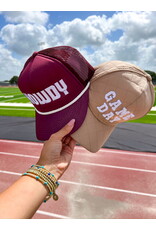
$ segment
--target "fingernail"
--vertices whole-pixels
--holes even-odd
[[[73,119],[67,124],[69,126],[73,126],[75,122],[75,119]]]

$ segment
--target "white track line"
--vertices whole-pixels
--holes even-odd
[[[69,217],[64,216],[52,213],[39,210],[36,212],[43,215],[51,216],[57,218],[65,219],[69,219]],[[17,176],[21,176],[23,174],[14,172],[4,171],[0,170],[0,173],[8,174]]]
[[[148,153],[137,152],[139,153],[128,151],[130,152],[126,151],[120,151],[116,150],[118,151],[114,151],[108,150],[108,152],[105,148],[105,150],[100,150],[101,152],[106,153],[111,153],[116,154],[127,155],[138,156],[143,157],[141,156],[148,157],[154,157],[155,159],[156,155],[155,153],[151,154],[147,152]]]
[[[95,185],[82,183],[76,182],[67,181],[63,180],[58,180],[62,183],[64,183],[80,186],[84,186],[86,187],[99,189],[112,191],[119,192],[127,193],[137,195],[146,196],[156,198],[156,194],[145,193],[139,192],[128,190],[114,188],[102,186]],[[0,170],[0,173],[8,174],[13,175],[19,175],[19,176],[23,174],[19,173],[18,173],[6,171]]]
[[[119,189],[115,188],[100,186],[97,185],[87,184],[75,182],[66,181],[62,180],[59,180],[59,181],[64,183],[77,185],[82,186],[93,188],[105,190],[107,190],[119,192],[128,193],[138,195],[147,196],[151,197],[156,198],[156,194],[152,194],[139,192],[128,190]]]
[[[86,162],[74,161],[70,161],[73,163],[87,165],[92,166],[103,167],[108,168],[112,168],[124,170],[128,170],[137,171],[151,173],[156,173],[156,171],[154,170],[139,169],[137,168],[124,167],[120,166],[107,165],[103,164],[90,163]]]
[[[23,174],[21,173],[12,172],[8,171],[0,170],[0,173],[8,174],[12,175],[21,176]]]
[[[0,152],[0,154],[5,155],[15,156],[20,157],[33,158],[40,158],[37,156],[28,155],[20,154],[12,153]]]
[[[80,146],[76,146],[75,150],[79,150],[83,152],[87,152],[89,154],[93,155],[97,154],[98,156],[98,152],[101,153],[111,153],[115,154],[132,155],[140,156],[151,157],[156,157],[156,154],[154,153],[152,154],[148,152],[142,153],[144,152],[139,152],[123,150],[110,149],[102,148],[96,153],[92,153],[86,150],[82,147]],[[39,142],[22,141],[11,140],[1,139],[0,138],[0,143],[2,142],[6,143],[21,144],[26,145],[30,145],[43,146],[43,143]]]
[[[144,152],[146,153],[141,152],[129,151],[125,150],[121,150],[111,149],[101,148],[97,153],[92,153],[86,150],[82,147],[81,146],[77,146],[76,145],[75,150],[79,150],[83,152],[87,152],[89,154],[94,155],[96,154],[98,157],[98,152],[101,153],[108,153],[119,154],[126,155],[139,156],[152,157],[156,157],[156,153],[155,155],[154,151],[152,155],[150,152]],[[5,140],[1,139],[0,138],[0,143],[2,142],[6,143],[21,144],[26,145],[30,145],[43,146],[43,143],[39,142],[22,141],[9,140],[3,139]]]
[[[111,168],[116,169],[127,170],[136,171],[150,173],[156,173],[156,171],[154,170],[150,170],[135,168],[126,167],[118,166],[109,165],[94,163],[85,162],[77,161],[73,161],[72,159],[71,163],[79,164],[83,165],[87,165],[91,166],[100,167]],[[1,155],[7,155],[21,157],[29,158],[33,158],[38,159],[39,157],[37,156],[27,155],[12,153],[0,152]]]
[[[37,213],[43,215],[49,216],[61,219],[72,219],[69,217],[61,215],[48,212],[40,210],[38,210]]]
[[[36,142],[24,141],[19,141],[11,140],[7,140],[3,139],[5,140],[1,139],[0,138],[0,142],[9,143],[18,144],[31,145],[35,145],[40,146],[38,145],[42,145],[44,144],[40,142]]]

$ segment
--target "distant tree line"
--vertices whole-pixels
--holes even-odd
[[[151,74],[152,80],[152,81],[155,85],[156,83],[156,73],[152,71],[148,70],[145,70],[145,72],[147,72],[150,76]]]
[[[13,76],[9,81],[10,84],[13,85],[17,85],[18,81],[18,76]]]
[[[151,75],[153,83],[156,84],[156,73],[152,71],[148,70],[145,70],[145,72],[146,72],[150,75]],[[17,85],[18,80],[18,76],[13,76],[9,81],[10,84],[13,85]]]

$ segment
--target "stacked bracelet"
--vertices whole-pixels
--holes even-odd
[[[37,180],[43,184],[48,189],[49,193],[46,197],[44,201],[45,202],[51,198],[52,196],[54,200],[58,200],[58,196],[55,192],[55,191],[59,185],[59,184],[54,175],[55,174],[51,174],[47,169],[46,170],[44,166],[36,165],[32,165],[30,169],[25,173],[21,176],[29,176],[36,179]]]

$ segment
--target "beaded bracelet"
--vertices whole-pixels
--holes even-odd
[[[32,169],[30,169],[26,172],[29,173],[36,175],[38,180],[41,178],[45,183],[43,184],[47,186],[50,192],[53,192],[54,196],[55,199],[55,192],[54,194],[55,189],[59,186],[58,185],[54,183],[51,179],[44,174],[39,171]]]
[[[58,196],[55,192],[55,191],[59,185],[59,184],[54,175],[55,174],[51,174],[44,166],[36,165],[32,165],[30,169],[28,169],[26,173],[22,174],[22,176],[29,176],[37,180],[43,184],[48,189],[49,193],[46,197],[44,201],[45,202],[51,198],[52,196],[55,201],[58,200],[59,197]]]

